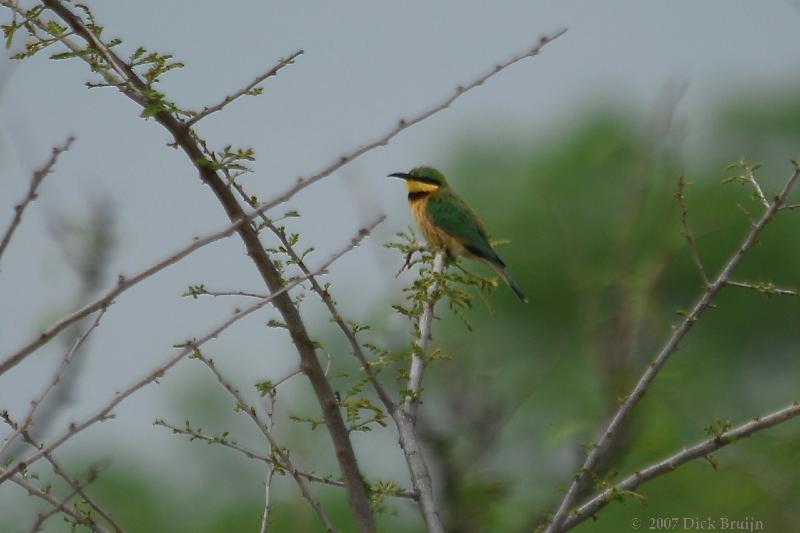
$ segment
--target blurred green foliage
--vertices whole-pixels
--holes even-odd
[[[712,276],[741,242],[750,224],[744,210],[756,216],[761,210],[748,185],[720,182],[732,172],[725,165],[740,158],[768,163],[757,173],[768,197],[775,193],[791,172],[800,133],[797,98],[767,107],[742,105],[721,113],[719,123],[698,160],[682,161],[681,137],[662,125],[599,113],[588,116],[565,135],[545,145],[531,146],[495,133],[489,142],[468,142],[457,150],[450,181],[482,215],[494,237],[512,240],[500,253],[529,296],[532,304],[522,307],[502,286],[494,297],[495,311],[470,320],[479,325],[469,336],[456,327],[438,331],[438,339],[456,358],[433,369],[427,377],[426,425],[434,437],[435,449],[451,487],[444,487],[452,532],[523,531],[550,511],[562,488],[585,457],[581,444],[589,441],[653,356],[679,318],[699,294],[701,281],[682,233],[675,193],[679,175],[693,184],[685,190],[689,222],[706,269]],[[705,437],[703,429],[717,418],[740,422],[798,399],[800,299],[778,298],[743,289],[727,288],[683,342],[635,412],[622,441],[596,477],[598,487]],[[789,424],[719,452],[717,472],[707,463],[694,463],[642,487],[644,505],[634,496],[599,513],[600,521],[582,524],[577,531],[628,531],[635,516],[647,527],[649,517],[754,517],[774,531],[793,531],[800,518],[800,473],[797,423]],[[799,213],[785,210],[773,221],[734,274],[735,280],[800,287]]]
[[[433,346],[455,356],[430,365],[420,426],[427,443],[450,532],[528,531],[553,507],[563,487],[583,459],[584,447],[681,317],[702,288],[681,230],[674,195],[679,175],[693,184],[685,191],[688,216],[702,259],[710,275],[729,257],[749,227],[743,210],[756,214],[760,209],[749,188],[736,183],[722,185],[726,164],[744,157],[766,164],[758,175],[767,193],[775,192],[791,170],[789,159],[797,156],[800,137],[800,100],[794,94],[724,109],[698,156],[687,162],[681,135],[657,120],[591,112],[558,135],[534,142],[507,137],[500,128],[455,147],[446,170],[454,187],[483,217],[494,238],[512,241],[498,250],[532,301],[523,306],[503,284],[493,294],[491,310],[479,303],[470,314],[473,332],[442,311],[435,327]],[[707,436],[702,429],[718,418],[738,423],[798,398],[800,300],[729,287],[686,338],[635,411],[621,443],[596,477],[600,486]],[[719,468],[698,460],[641,487],[640,495],[611,505],[576,531],[629,532],[635,517],[646,527],[653,517],[758,519],[771,531],[795,531],[800,520],[800,428],[795,420],[724,449],[714,456]],[[102,476],[91,491],[133,532],[221,532],[257,531],[262,503],[259,484],[218,499],[214,493],[234,487],[244,472],[261,471],[263,465],[225,451],[210,456],[201,445],[184,443],[186,454],[198,454],[193,479],[205,479],[177,490],[159,485],[136,469],[115,468]],[[800,288],[800,212],[783,211],[735,273],[734,279]],[[293,486],[276,499],[273,532],[322,531],[318,523]],[[409,502],[391,499],[378,519],[382,532],[421,531],[419,516]],[[339,489],[314,487],[333,521],[346,532],[351,526],[344,495]],[[379,317],[366,338],[404,346],[408,331],[383,331],[390,308],[379,301]],[[311,449],[308,438],[323,439],[323,432],[297,431],[291,440]],[[400,451],[388,449],[383,460],[404,466]],[[67,527],[54,518],[48,523],[54,532]],[[0,517],[0,531],[16,531]],[[468,268],[484,273],[480,265],[467,263]],[[207,467],[210,460],[228,466]]]

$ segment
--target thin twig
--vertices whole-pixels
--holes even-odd
[[[260,299],[266,297],[265,294],[246,291],[239,291],[209,290],[203,289],[202,291],[196,292],[191,291],[181,295],[184,296],[190,296],[195,297],[205,295],[216,297],[231,296],[242,296]]]
[[[166,257],[147,268],[129,277],[120,275],[115,287],[96,300],[87,304],[64,317],[40,333],[32,340],[9,356],[0,363],[0,375],[16,365],[70,325],[96,311],[109,306],[122,293],[169,266],[176,263],[197,250],[207,245],[232,235],[238,228],[264,211],[257,209],[245,214],[243,218],[232,223],[219,230],[202,237],[194,238],[191,243],[170,254]]]
[[[747,180],[752,186],[758,199],[764,208],[768,209],[770,205],[759,183],[755,177],[754,171],[753,167],[748,165],[745,169],[745,175]]]
[[[51,505],[54,509],[67,515],[77,523],[97,533],[105,533],[108,531],[98,524],[88,516],[75,509],[74,506],[69,505],[69,501],[75,494],[70,494],[67,499],[59,500],[49,491],[39,488],[25,480],[21,475],[13,475],[10,479],[14,483],[26,490],[29,494],[45,501]]]
[[[124,531],[120,525],[116,522],[110,514],[106,511],[92,498],[88,494],[84,489],[85,484],[81,484],[78,480],[71,478],[55,460],[50,452],[44,454],[45,459],[48,461],[56,475],[57,475],[67,482],[77,495],[80,495],[82,499],[104,519],[113,527],[115,532],[120,533]]]
[[[199,121],[211,114],[221,110],[226,106],[235,100],[251,91],[258,85],[267,79],[274,76],[284,67],[293,63],[295,59],[304,53],[303,50],[297,50],[286,58],[282,58],[277,64],[267,71],[257,77],[248,85],[232,94],[225,97],[222,101],[215,105],[208,107],[204,107],[204,109],[185,123],[187,127],[191,127]]]
[[[293,197],[296,193],[319,180],[331,175],[335,171],[373,149],[387,145],[391,139],[406,129],[449,107],[454,101],[467,92],[483,84],[491,78],[508,67],[526,58],[538,55],[542,48],[565,33],[567,29],[561,29],[550,35],[545,35],[539,38],[533,47],[494,66],[487,72],[465,85],[458,85],[453,94],[439,103],[420,113],[409,118],[401,118],[394,127],[378,138],[342,155],[315,173],[305,177],[298,178],[293,186],[289,188],[270,202],[268,209],[286,201]]]
[[[750,289],[770,296],[774,295],[791,296],[800,297],[800,291],[794,289],[780,288],[769,282],[762,282],[754,283],[740,282],[728,280],[725,285],[736,287]]]
[[[82,488],[94,482],[100,474],[110,466],[106,464],[104,465],[95,465],[90,467],[88,472],[84,481],[77,481],[77,488]],[[38,514],[36,521],[29,530],[30,533],[36,533],[40,531],[45,521],[60,511],[59,506],[53,506],[49,511]],[[59,501],[61,505],[65,505],[75,497],[78,493],[75,486],[71,491]]]
[[[651,383],[668,359],[677,349],[680,342],[710,305],[715,296],[726,284],[741,259],[757,241],[759,235],[763,229],[773,218],[785,201],[800,174],[800,168],[795,167],[778,195],[751,228],[738,248],[725,264],[716,277],[706,288],[691,310],[674,330],[654,359],[648,366],[631,392],[620,405],[608,424],[592,447],[580,471],[574,476],[557,509],[544,533],[555,533],[563,530],[562,525],[574,505],[577,494],[596,465],[598,459],[613,441],[623,423],[634,407],[646,393]]]
[[[355,514],[358,529],[364,533],[374,530],[372,515],[363,486],[363,482],[346,428],[336,405],[330,385],[321,372],[315,350],[296,307],[286,295],[275,300],[274,304],[287,324],[305,372],[311,383],[323,412],[323,416],[336,451],[336,456],[347,483],[349,503]],[[525,58],[537,55],[543,46],[567,31],[562,30],[551,36],[542,37],[535,46],[501,64],[466,86],[459,86],[453,95],[434,107],[410,119],[400,120],[396,127],[377,140],[352,151],[308,178],[301,178],[289,189],[270,203],[259,207],[262,212],[290,198],[300,190],[327,176],[354,159],[373,149],[388,143],[390,139],[405,129],[446,108],[461,95],[484,82],[507,67]],[[208,184],[232,220],[241,220],[243,211],[216,170],[207,164],[196,137],[188,127],[172,113],[162,109],[153,117],[173,135],[176,146],[183,150],[197,169],[203,181]],[[102,43],[95,45],[98,39],[74,13],[57,0],[41,0],[68,25],[74,33],[84,39],[105,57],[109,64],[119,72],[122,79],[118,80],[104,69],[102,74],[111,82],[127,82],[121,89],[125,94],[141,105],[145,104],[146,85],[140,77],[111,50]],[[248,224],[241,224],[237,230],[262,277],[274,293],[282,284],[281,276],[261,245],[256,230]],[[91,64],[88,57],[78,56]],[[47,28],[38,19],[36,23]],[[4,6],[9,3],[0,1]]]
[[[31,401],[31,404],[21,423],[18,424],[14,432],[7,438],[5,443],[0,451],[0,458],[4,458],[7,451],[19,435],[26,432],[32,421],[37,409],[51,391],[59,382],[62,376],[71,362],[74,356],[88,337],[99,324],[107,308],[102,308],[89,328],[77,338],[71,349],[65,353],[61,364],[45,387],[35,399]]]
[[[60,154],[68,150],[76,138],[70,135],[63,144],[53,147],[49,160],[41,167],[33,172],[31,178],[28,192],[25,198],[13,208],[15,212],[11,222],[0,241],[0,259],[21,221],[23,213],[27,206],[38,197],[37,190],[46,176],[50,173]]]
[[[337,309],[330,294],[325,290],[311,276],[310,281],[312,288],[320,297],[328,309],[331,316],[350,344],[354,354],[360,363],[378,396],[397,426],[401,445],[408,464],[414,490],[413,497],[419,501],[421,510],[430,532],[443,531],[438,511],[434,499],[432,483],[427,464],[414,425],[414,418],[402,413],[378,379],[352,329],[345,323]],[[308,270],[302,260],[293,249],[284,232],[269,221],[265,221],[266,225],[278,238],[286,251],[305,274]],[[420,327],[427,331],[424,342],[419,348],[424,355],[430,336],[432,316],[432,305],[425,307]],[[444,254],[438,254],[434,261],[433,272],[440,273],[444,270]],[[247,199],[246,194],[240,186],[236,184],[238,191]],[[432,295],[435,288],[435,284],[428,293]],[[421,368],[418,373],[421,385]],[[413,357],[417,357],[416,351]],[[429,310],[428,315],[424,313]]]
[[[322,411],[324,421],[343,477],[347,485],[348,502],[354,515],[357,530],[361,533],[372,533],[374,529],[374,519],[364,482],[350,437],[330,383],[324,374],[318,359],[316,347],[309,334],[296,303],[286,294],[282,294],[273,300],[273,305],[282,317],[307,377]],[[180,148],[197,171],[202,182],[208,185],[232,222],[241,220],[245,212],[216,168],[204,156],[197,134],[180,119],[179,114],[165,107],[153,111],[152,117],[172,135],[175,147]],[[250,258],[270,291],[275,294],[285,283],[278,268],[260,242],[257,230],[248,224],[240,224],[237,230]],[[95,50],[99,51],[107,61],[122,70],[122,77],[129,85],[124,92],[147,111],[151,93],[149,85],[127,64],[106,46],[96,46]],[[88,27],[72,10],[59,0],[40,0],[76,34],[90,44],[98,40],[93,29]]]
[[[269,460],[266,464],[266,472],[264,502],[264,507],[261,524],[260,533],[268,533],[272,508],[272,499],[271,495],[272,489],[272,482],[274,477],[275,471],[274,465]],[[269,391],[265,400],[266,408],[266,427],[271,435],[274,431],[274,414],[277,391],[277,385],[273,385],[272,389]],[[267,456],[273,457],[275,451],[271,442],[267,440]]]
[[[213,360],[207,358],[198,352],[195,357],[206,365],[216,377],[219,382],[235,399],[239,407],[258,427],[269,443],[275,454],[279,457],[282,464],[286,465],[286,469],[295,480],[303,496],[311,506],[328,533],[334,533],[335,529],[317,500],[313,497],[306,481],[295,467],[287,452],[277,444],[271,431],[266,423],[262,422],[255,409],[247,403],[239,391],[220,372]]]
[[[788,204],[781,207],[780,209],[792,210],[796,209],[800,209],[800,203],[795,203],[797,204]]]
[[[709,282],[709,278],[700,258],[695,241],[688,222],[688,217],[684,194],[687,183],[683,176],[680,176],[678,180],[678,186],[675,196],[679,206],[681,224],[683,229],[683,234],[689,246],[692,259],[700,275],[704,287],[708,286]]]
[[[221,438],[218,436],[207,435],[194,428],[177,426],[169,423],[162,419],[158,419],[152,424],[169,429],[174,433],[184,435],[192,439],[201,440],[210,444],[218,444],[238,452],[250,459],[256,460],[276,466],[281,469],[290,470],[286,465],[279,463],[276,465],[273,459],[263,454],[246,447],[235,441]],[[297,474],[311,482],[323,484],[345,489],[345,483],[329,476],[323,476],[298,469]],[[407,499],[415,499],[416,497],[412,491],[405,489],[400,489],[392,495]]]
[[[272,388],[274,389],[290,379],[302,373],[302,369],[298,368],[290,372],[283,377],[277,380],[272,383]],[[310,276],[306,279],[314,279],[310,272],[303,274]]]
[[[787,407],[760,417],[756,417],[749,421],[734,428],[697,443],[644,468],[639,469],[626,478],[592,497],[567,517],[562,525],[564,530],[569,529],[591,517],[613,500],[615,494],[634,490],[644,483],[660,476],[671,472],[681,465],[698,458],[705,457],[717,450],[760,431],[774,426],[800,415],[800,402],[795,402]]]
[[[390,414],[394,413],[396,405],[376,375],[362,347],[351,328],[347,325],[338,310],[329,292],[322,287],[313,276],[308,278],[312,289],[320,298],[328,310],[329,314],[349,343],[354,354],[368,378],[373,388],[384,406]],[[288,254],[306,276],[308,274],[308,268],[302,259],[296,252],[283,231],[267,220],[266,225],[277,237]]]
[[[47,511],[38,513],[35,521],[29,530],[29,533],[38,533],[42,531],[42,527],[47,520],[54,515],[60,512],[59,507],[52,507]],[[61,499],[61,504],[67,504],[77,493],[73,490]]]
[[[336,306],[330,293],[321,286],[313,275],[308,277],[312,289],[320,298],[328,310],[332,318],[350,345],[354,355],[358,360],[382,403],[389,413],[393,415],[396,409],[396,405],[377,377],[362,347],[351,328],[344,321]],[[267,218],[263,212],[258,215],[265,227],[271,230],[278,239],[286,252],[292,260],[305,275],[309,275],[309,270],[305,263],[289,241],[284,230],[278,228],[273,221]],[[242,186],[225,171],[229,181],[245,202],[254,203]]]
[[[138,390],[162,377],[168,370],[199,347],[218,336],[231,325],[252,313],[260,309],[268,303],[302,283],[306,278],[301,277],[272,294],[267,298],[241,310],[218,325],[212,330],[198,339],[186,341],[180,350],[153,371],[123,390],[116,393],[113,399],[102,407],[93,415],[79,423],[72,423],[67,430],[48,444],[44,446],[27,458],[16,462],[4,469],[0,469],[0,484],[12,476],[22,468],[27,466],[42,458],[44,453],[51,452],[70,438],[94,424],[112,417],[111,412],[118,404]],[[318,269],[311,274],[318,275],[344,254],[356,247],[373,227],[362,229],[358,236],[352,239],[345,248],[337,252]]]

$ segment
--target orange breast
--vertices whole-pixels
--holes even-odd
[[[424,197],[416,200],[409,200],[409,204],[412,214],[428,244],[433,250],[446,250],[451,255],[458,256],[465,255],[465,250],[459,241],[449,235],[434,225],[431,220],[426,210],[428,198]]]

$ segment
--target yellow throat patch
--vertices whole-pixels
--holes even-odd
[[[433,192],[439,189],[439,186],[428,182],[416,181],[412,179],[405,180],[408,192],[414,193],[421,192]]]

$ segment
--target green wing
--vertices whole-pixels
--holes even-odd
[[[478,217],[460,197],[450,192],[442,192],[429,198],[426,207],[427,213],[436,226],[463,244],[467,250],[476,255],[503,266],[503,263],[491,247],[485,228]]]

